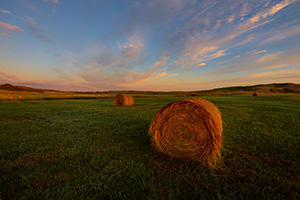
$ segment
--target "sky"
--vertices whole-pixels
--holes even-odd
[[[56,89],[66,91],[143,90],[150,91],[192,91],[234,86],[276,83],[300,83],[300,0],[147,0],[0,0],[0,84],[7,83],[47,89]]]

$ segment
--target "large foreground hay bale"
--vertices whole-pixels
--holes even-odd
[[[258,93],[253,93],[252,97],[253,96],[258,96]]]
[[[220,157],[222,138],[221,136],[222,132],[222,121],[221,114],[217,107],[212,103],[202,99],[193,97],[195,98],[184,98],[166,105],[160,109],[153,119],[149,130],[149,134],[151,137],[151,145],[158,151],[175,158],[198,161],[204,165],[208,164],[212,166],[216,164]]]
[[[133,97],[128,95],[122,94],[117,94],[114,98],[114,106],[130,106],[134,105],[134,101]]]

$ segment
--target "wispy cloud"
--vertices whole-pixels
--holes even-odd
[[[291,75],[300,74],[300,69],[290,69],[288,70],[272,71],[259,73],[247,76],[246,76],[243,78],[249,79],[253,78],[266,77],[277,75]]]
[[[210,60],[218,58],[227,54],[223,53],[225,52],[225,50],[221,50],[211,55],[207,56],[208,58],[205,60]]]
[[[284,52],[277,52],[277,53],[266,55],[261,57],[254,61],[257,62],[265,62],[273,60],[278,59],[278,57]]]
[[[199,62],[203,62],[215,59],[226,55],[229,46],[230,48],[240,45],[244,45],[255,40],[256,35],[247,35],[250,37],[245,39],[245,36],[241,37],[240,36],[246,33],[263,26],[273,21],[272,16],[284,8],[297,1],[295,0],[284,0],[270,7],[266,7],[261,11],[251,16],[246,20],[241,20],[240,22],[233,25],[227,31],[226,29],[218,33],[212,32],[209,34],[205,34],[205,31],[199,32],[191,30],[186,27],[197,27],[199,23],[197,20],[200,15],[196,14],[192,21],[188,21],[184,27],[190,31],[183,35],[186,31],[182,29],[178,29],[177,32],[171,33],[167,44],[171,52],[176,55],[181,55],[181,58],[177,60],[173,63],[173,66],[179,66],[184,69],[196,66]],[[244,4],[240,15],[244,17],[250,13],[248,4]],[[216,24],[210,28],[215,29],[221,26],[221,22],[219,18],[214,22],[210,20],[209,24]],[[228,22],[232,22],[236,19],[237,15],[230,15],[226,21]],[[293,29],[292,34],[297,34],[299,30]],[[173,36],[177,40],[170,40]],[[180,34],[179,38],[175,34]],[[200,19],[203,23],[203,18]]]
[[[124,62],[128,63],[136,58],[141,55],[141,53],[143,50],[144,46],[141,38],[137,35],[132,35],[124,42],[120,44],[121,43],[117,43],[118,49],[120,50],[121,56],[121,64],[124,64]]]
[[[153,79],[168,75],[167,74],[167,72],[163,72],[159,73],[157,72],[163,69],[167,59],[169,58],[165,57],[164,57],[159,60],[160,61],[155,62],[150,70],[142,73],[138,72],[133,72],[131,71],[127,72],[126,80],[119,84],[119,86],[128,87],[129,87],[138,83],[140,83]]]
[[[4,83],[13,83],[22,81],[22,79],[16,75],[8,73],[2,70],[0,70],[0,78],[1,76],[0,80]]]
[[[192,50],[193,46],[188,46],[186,51],[189,52],[189,48],[191,48],[191,50],[195,52],[196,50],[197,52],[193,55],[192,59],[195,60],[200,56],[207,57],[209,57],[206,55],[210,52],[215,50],[219,48],[220,47],[214,46],[212,46],[204,48],[197,50],[199,49],[193,49]]]
[[[172,74],[170,75],[166,76],[168,77],[172,77],[180,75],[178,74]]]
[[[141,7],[143,5],[137,1],[135,1],[134,7]]]
[[[262,83],[267,82],[265,83],[272,82],[298,82],[298,81],[300,74],[300,69],[286,69],[288,70],[270,71],[262,72],[244,76],[240,76],[231,78],[224,78],[214,81],[214,83],[232,84],[234,83],[238,85],[253,84]]]
[[[27,23],[28,26],[33,37],[35,37],[47,42],[51,40],[49,38],[43,30],[43,29],[37,26],[36,22],[31,18],[28,18],[26,19],[17,15],[16,15],[9,11],[4,9],[1,9],[0,12],[6,14],[8,14],[18,19],[23,21],[23,22]],[[2,21],[1,23],[0,21],[0,27],[6,28],[6,29],[14,31],[23,32],[24,30],[16,26],[11,25],[3,23],[1,26]],[[53,3],[58,3],[58,1],[53,1]]]
[[[53,67],[52,70],[57,73],[59,77],[63,80],[69,82],[73,82],[71,81],[74,79],[70,78],[70,74],[69,74],[64,70],[60,67]]]
[[[27,21],[27,20],[19,16],[14,14],[7,10],[1,8],[0,11],[1,13],[10,15],[11,16],[21,20],[25,22]]]
[[[0,27],[4,28],[5,29],[10,31],[23,32],[24,30],[17,26],[12,25],[2,22],[0,22]]]
[[[250,53],[244,56],[237,59],[236,59],[234,63],[231,63],[221,68],[216,70],[211,73],[212,75],[216,75],[234,73],[238,73],[247,71],[251,71],[267,69],[271,69],[287,67],[292,66],[300,66],[300,49],[291,49],[293,50],[279,52],[262,56],[258,57],[261,54],[251,53]]]
[[[262,50],[260,51],[252,51],[251,54],[254,55],[255,55],[267,52],[266,50]]]
[[[113,50],[109,48],[101,47],[94,48],[94,50],[90,52],[90,56],[87,56],[87,63],[85,68],[80,68],[76,74],[83,80],[86,85],[92,86],[96,84],[103,89],[127,89],[135,84],[147,81],[151,79],[156,79],[162,77],[167,76],[167,72],[163,70],[167,61],[168,57],[163,57],[159,60],[154,63],[147,69],[143,69],[135,67],[139,60],[144,57],[143,49],[144,45],[142,41],[144,40],[136,35],[131,37],[127,41],[115,43],[119,51],[117,52],[111,51]],[[98,52],[95,54],[93,53]]]
[[[279,33],[275,33],[275,35],[273,31],[272,36],[264,40],[264,42],[272,42],[281,40],[292,36],[296,36],[296,35],[300,34],[300,25],[296,25],[296,26],[291,27],[287,29],[286,28],[281,30]]]
[[[260,12],[256,15],[250,18],[248,21],[252,23],[255,23],[266,18],[270,16],[272,16],[279,11],[292,3],[296,2],[298,0],[285,0],[281,2],[270,8],[266,9],[261,12]]]
[[[156,72],[155,77],[155,78],[164,77],[162,76],[167,76],[167,72],[163,72],[159,73],[157,74]]]
[[[50,2],[55,4],[59,4],[59,0],[45,0],[43,1]]]
[[[227,19],[227,23],[228,21],[229,23],[233,21],[235,18],[235,16],[231,16]]]
[[[207,64],[205,63],[201,63],[196,66],[205,66]]]
[[[30,28],[30,31],[33,37],[35,37],[47,42],[51,41],[51,39],[48,39],[50,38],[46,35],[44,30],[35,25],[35,23],[28,23],[28,27]]]
[[[148,22],[152,22],[159,21],[169,22],[174,19],[175,16],[177,12],[183,8],[187,2],[183,0],[167,0],[163,1],[157,0],[150,0],[152,1],[147,1],[146,8],[146,19]]]
[[[1,8],[0,11],[1,13],[6,14],[11,14],[11,12],[7,10]]]
[[[11,36],[11,34],[4,31],[0,31],[0,35],[3,36],[7,37]]]

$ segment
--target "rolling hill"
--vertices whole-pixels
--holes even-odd
[[[230,87],[220,88],[204,91],[200,91],[203,92],[247,92],[251,91],[251,92],[270,93],[295,93],[300,94],[300,84],[288,83],[274,83],[272,84],[265,84],[249,86],[244,86]]]
[[[197,91],[183,92],[178,91],[174,92],[166,92],[144,91],[119,91],[85,92],[73,92],[71,93],[86,94],[114,94],[118,93],[137,94],[144,94],[171,95],[175,95],[177,94],[191,96],[196,96],[204,94],[215,94],[238,93],[247,93],[251,92],[266,93],[289,93],[300,94],[300,84],[288,83],[273,83],[271,84],[264,84],[248,86],[241,86],[229,87],[219,88],[208,90]],[[16,86],[9,84],[5,83],[5,84],[0,85],[0,89],[5,90],[16,91],[20,91],[35,92],[42,93],[51,91],[56,92],[63,92],[58,90],[38,89],[34,88],[25,86]]]

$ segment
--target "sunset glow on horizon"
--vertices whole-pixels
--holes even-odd
[[[54,89],[68,91],[142,90],[155,91],[191,91],[233,86],[275,83],[300,83],[300,0],[257,0],[249,1],[237,0],[233,1],[211,0],[200,1],[196,0],[91,0],[84,1],[76,0],[72,1],[60,0],[9,0],[0,2],[0,84],[7,83],[47,89]]]

